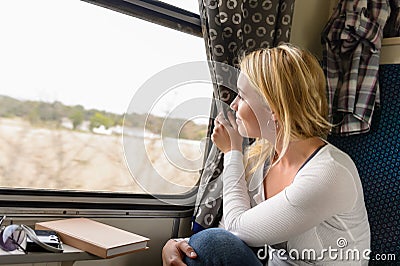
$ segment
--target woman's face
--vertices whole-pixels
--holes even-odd
[[[246,76],[246,75],[240,73],[237,84],[238,90],[238,95],[230,105],[232,109],[236,111],[236,121],[238,125],[238,131],[242,136],[252,138],[264,138],[273,143],[275,142],[276,135],[274,122],[272,118],[272,112],[262,96],[258,93],[257,88],[253,87]]]
[[[246,77],[240,73],[238,81],[238,93],[236,97],[229,107],[236,111],[236,122],[238,126],[238,130],[240,134],[244,137],[256,138],[261,136],[260,128],[258,124],[257,119],[253,111],[248,102],[246,95],[246,91],[253,88],[249,88],[249,84]]]

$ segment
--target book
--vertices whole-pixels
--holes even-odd
[[[109,258],[141,250],[147,249],[147,242],[151,239],[118,228],[85,218],[71,218],[59,220],[35,223],[35,229],[44,230],[51,230],[57,232],[62,242],[66,244],[103,258]]]

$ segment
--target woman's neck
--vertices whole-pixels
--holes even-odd
[[[295,165],[301,164],[319,147],[326,143],[317,137],[312,137],[303,140],[293,141],[290,142],[285,153],[280,160],[278,164],[285,167],[289,167]],[[276,151],[277,155],[276,158],[280,158],[279,157],[283,151],[283,149],[280,141],[278,143]]]

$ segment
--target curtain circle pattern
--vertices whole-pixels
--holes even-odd
[[[199,0],[202,28],[208,60],[215,62],[224,63],[237,68],[241,54],[261,48],[276,46],[289,40],[295,0],[229,0],[225,1],[205,0]],[[200,180],[200,185],[195,208],[193,227],[194,232],[214,226],[218,223],[221,216],[222,190],[222,182],[220,177],[223,167],[223,155],[209,142],[210,150]],[[211,63],[210,72],[214,81],[214,95],[217,101],[223,102],[226,109],[237,94],[231,89],[236,87],[237,75],[231,75],[228,68],[217,67]],[[221,111],[216,103],[212,108],[211,117],[215,117]],[[209,141],[213,124],[208,133]]]

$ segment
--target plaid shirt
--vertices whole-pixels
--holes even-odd
[[[334,124],[332,133],[347,135],[362,133],[369,131],[375,106],[379,101],[379,93],[378,74],[381,43],[383,36],[383,28],[390,13],[390,7],[387,0],[340,0],[336,9],[322,33],[323,55],[323,66],[327,80],[329,112],[330,122]]]

